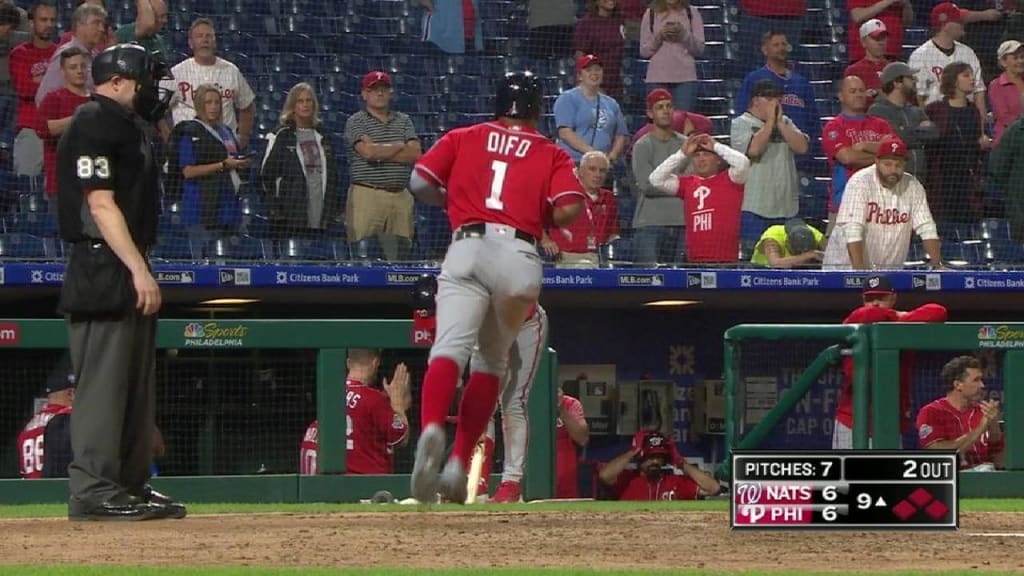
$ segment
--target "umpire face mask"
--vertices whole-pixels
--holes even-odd
[[[173,95],[173,91],[160,85],[161,80],[173,80],[173,76],[170,71],[159,57],[149,58],[149,73],[138,81],[135,94],[133,98],[133,108],[138,115],[148,122],[157,122],[165,116],[169,108],[170,101]]]

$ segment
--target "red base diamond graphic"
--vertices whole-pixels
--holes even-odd
[[[933,497],[928,491],[923,488],[919,488],[911,493],[908,499],[919,507],[923,507],[931,501],[932,501]]]
[[[916,507],[907,500],[903,500],[892,509],[893,512],[900,520],[905,521],[915,514],[917,511]]]
[[[935,500],[930,505],[925,508],[925,512],[935,520],[938,520],[944,517],[948,511],[948,507],[939,500]]]

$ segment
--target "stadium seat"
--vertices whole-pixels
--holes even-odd
[[[920,242],[915,241],[911,243],[907,258],[904,264],[904,268],[919,268],[927,266],[929,262],[929,258],[927,253]]]
[[[172,261],[193,260],[193,255],[189,238],[185,235],[159,235],[156,244],[150,249],[150,255],[154,260],[163,261]]]
[[[706,24],[704,27],[704,36],[706,42],[710,42],[723,43],[731,40],[728,33],[728,27],[720,24]]]
[[[18,195],[18,211],[25,213],[44,212],[48,211],[48,201],[43,194],[35,193],[23,193]],[[23,189],[19,187],[19,190]]]
[[[236,261],[269,260],[273,258],[273,252],[269,245],[262,240],[247,236],[233,236],[222,238],[218,238],[208,241],[204,249],[204,256],[208,259],[216,261]]]
[[[721,61],[709,60],[697,60],[696,63],[698,77],[704,80],[720,80],[725,78],[725,63]],[[643,69],[646,70],[646,61],[638,61],[637,64],[643,63]]]
[[[350,253],[350,258],[357,261],[372,262],[380,260],[382,253],[379,240],[373,236],[369,236],[362,239],[356,242],[349,243]]]
[[[1008,220],[999,218],[986,218],[981,220],[975,233],[975,238],[983,240],[1010,240],[1011,236],[1010,224]]]
[[[6,219],[6,231],[10,233],[18,233],[45,237],[52,236],[56,236],[58,232],[58,223],[55,214],[47,212],[40,211],[36,212],[17,212],[9,215]]]
[[[841,71],[837,71],[837,65],[833,62],[822,62],[800,61],[796,66],[796,71],[802,74],[810,81],[834,81]]]
[[[278,257],[283,260],[296,261],[326,261],[335,259],[335,250],[332,242],[324,239],[310,238],[288,238],[280,242],[278,253]]]
[[[264,59],[263,62],[266,69],[262,72],[270,74],[286,73],[301,76],[307,78],[313,74],[313,69],[309,59],[305,55],[298,53],[280,53],[278,54],[273,54]]]
[[[708,116],[724,115],[732,117],[734,114],[732,99],[724,97],[701,97],[696,99],[695,112]]]
[[[348,4],[354,14],[363,14],[370,17],[387,18],[402,18],[416,13],[414,8],[405,0],[349,0]]]
[[[53,252],[47,250],[47,245],[43,238],[26,234],[8,233],[10,234],[0,234],[0,259],[42,259],[53,256]]]
[[[943,262],[953,267],[962,268],[973,265],[978,265],[983,263],[977,247],[980,243],[969,243],[950,241],[952,242],[943,242],[941,246],[941,258]]]

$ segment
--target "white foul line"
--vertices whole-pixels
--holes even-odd
[[[968,536],[995,537],[1019,537],[1024,538],[1024,533],[1018,532],[1011,532],[1007,533],[967,533]]]

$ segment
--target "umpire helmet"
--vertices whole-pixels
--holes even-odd
[[[435,298],[437,290],[437,282],[436,277],[432,274],[423,274],[417,278],[413,286],[412,291],[413,308],[417,310],[425,310],[432,311],[436,308]]]
[[[496,91],[496,117],[502,117],[522,119],[533,119],[538,117],[541,113],[543,101],[543,92],[540,79],[529,71],[507,73],[498,83]]]
[[[109,47],[93,58],[91,71],[94,84],[98,86],[110,81],[115,76],[136,80],[138,85],[133,104],[134,109],[138,115],[149,121],[154,121],[163,117],[167,110],[173,91],[159,87],[160,80],[173,78],[168,68],[160,55],[156,53],[152,54],[139,44],[125,43]]]

